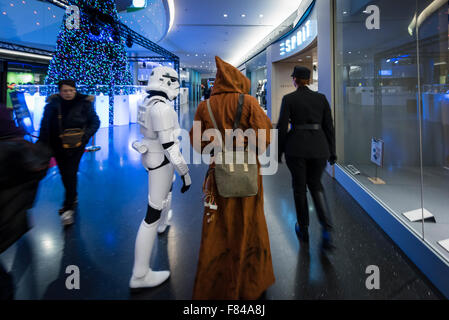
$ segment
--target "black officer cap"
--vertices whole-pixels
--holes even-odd
[[[306,79],[306,80],[310,79],[310,76],[311,72],[308,68],[300,66],[296,66],[291,76],[298,79]]]

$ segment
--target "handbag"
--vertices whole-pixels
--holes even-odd
[[[61,139],[62,143],[62,147],[65,149],[71,149],[80,147],[82,144],[85,133],[84,129],[76,128],[72,128],[63,130],[62,123],[62,119],[61,108],[59,105],[58,110],[58,116],[60,131],[61,132],[59,136]]]
[[[215,155],[215,168],[214,172],[217,189],[219,195],[224,198],[239,198],[255,196],[258,192],[258,167],[255,153],[252,153],[246,149],[244,151],[224,150]],[[233,128],[235,130],[239,128],[242,113],[244,98],[244,94],[239,95],[239,101]],[[210,117],[216,130],[218,131],[218,127],[213,114],[209,98],[207,101],[207,105]],[[248,163],[252,156],[256,163]]]

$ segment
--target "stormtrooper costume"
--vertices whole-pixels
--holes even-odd
[[[172,188],[175,170],[183,180],[182,194],[190,188],[191,180],[188,167],[181,154],[178,141],[175,132],[179,128],[178,117],[170,102],[178,96],[180,86],[177,72],[173,69],[168,67],[156,67],[150,77],[148,86],[146,89],[149,95],[138,109],[138,121],[143,137],[142,141],[135,141],[131,146],[142,155],[142,164],[147,169],[149,182],[147,215],[140,225],[135,244],[135,255],[133,273],[130,282],[130,289],[154,287],[159,285],[169,278],[170,271],[154,271],[149,267],[150,259],[157,232],[161,233],[165,231],[171,217],[171,209]]]

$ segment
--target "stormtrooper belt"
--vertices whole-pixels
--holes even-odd
[[[156,170],[164,166],[169,163],[170,163],[169,159],[165,156],[164,155],[164,160],[161,165],[157,166],[159,167],[151,168],[147,168],[148,171],[151,171]]]

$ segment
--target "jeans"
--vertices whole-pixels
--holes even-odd
[[[84,147],[80,148],[77,148],[73,150],[61,150],[55,153],[55,159],[56,159],[61,176],[63,184],[65,188],[65,196],[64,207],[70,207],[74,205],[77,198],[77,175],[81,159],[84,153]]]

